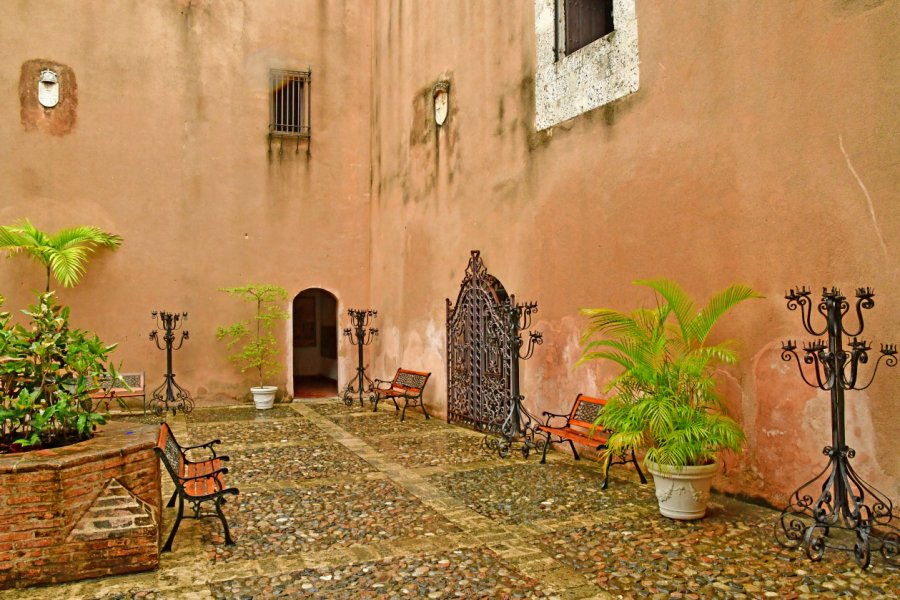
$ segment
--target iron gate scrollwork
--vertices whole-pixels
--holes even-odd
[[[537,310],[537,303],[516,304],[514,296],[509,295],[497,278],[487,272],[478,250],[473,250],[455,305],[447,298],[448,421],[463,424],[488,434],[484,441],[487,448],[505,457],[513,443],[521,443],[523,456],[542,442],[535,440],[534,427],[538,422],[523,408],[519,385],[519,361],[530,358],[536,346],[543,342],[539,332],[530,332],[527,347],[524,353],[521,332],[530,328],[532,316]]]

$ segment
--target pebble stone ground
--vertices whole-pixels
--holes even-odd
[[[544,466],[537,456],[500,458],[481,449],[482,435],[413,413],[401,424],[395,411],[348,408],[335,399],[299,401],[264,412],[247,406],[197,410],[189,417],[168,419],[182,443],[222,439],[221,451],[232,457],[228,482],[241,488],[240,496],[225,507],[237,544],[226,548],[216,519],[184,520],[171,553],[163,554],[159,571],[42,588],[0,592],[0,599],[88,598],[93,599],[416,598],[808,598],[900,596],[900,571],[878,560],[864,573],[845,554],[829,553],[821,563],[810,562],[801,551],[783,549],[771,538],[776,511],[714,495],[707,519],[696,522],[676,522],[659,516],[651,483],[641,487],[633,470],[614,467],[608,491],[601,490],[602,476],[598,464],[585,460],[576,463],[568,453],[552,453]],[[174,509],[165,509],[164,536],[172,523]]]

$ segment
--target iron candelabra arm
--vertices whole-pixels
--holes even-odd
[[[799,373],[803,381],[811,387],[817,387],[825,390],[822,384],[818,366],[818,359],[813,355],[811,359],[807,352],[802,360],[797,351],[796,341],[790,340],[782,343],[782,359],[787,362],[793,360],[797,363]],[[806,364],[814,364],[816,372],[816,382],[811,382],[807,377],[803,367],[804,362]]]
[[[871,386],[873,382],[879,367],[883,363],[888,367],[893,367],[897,365],[898,361],[896,344],[882,344],[881,346],[880,355],[876,362],[871,375],[868,381],[864,386],[852,388],[859,390],[864,390]],[[854,384],[856,383],[854,379]]]
[[[516,311],[517,321],[517,327],[520,332],[530,328],[533,320],[533,314],[538,311],[538,306],[536,302],[528,302],[520,304],[515,304],[514,306]]]
[[[155,342],[155,344],[159,350],[163,350],[164,346],[160,345],[158,336],[158,332],[159,331],[155,330],[150,332],[149,337],[150,340]]]
[[[787,308],[792,311],[799,309],[801,314],[801,322],[808,333],[815,336],[820,336],[825,334],[827,330],[827,324],[820,332],[814,329],[811,322],[812,308],[811,291],[805,286],[800,286],[796,289],[792,288],[784,295],[787,301]]]
[[[182,331],[180,339],[177,347],[173,348],[174,350],[178,350],[182,347],[185,340],[189,339],[189,333],[187,330],[183,330],[185,331]]]
[[[847,330],[842,323],[841,328],[844,334],[850,337],[854,337],[860,335],[864,329],[864,323],[863,310],[869,310],[873,308],[875,304],[874,299],[874,289],[866,287],[856,289],[856,295],[857,299],[855,308],[857,316],[858,325],[858,329],[852,332]]]
[[[527,348],[526,352],[524,356],[520,353],[519,355],[522,360],[526,360],[530,359],[533,355],[536,346],[543,344],[542,333],[533,331],[529,333],[529,339]],[[519,346],[521,349],[521,341]]]

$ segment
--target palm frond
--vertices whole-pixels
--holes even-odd
[[[657,279],[637,280],[634,284],[645,286],[655,290],[666,302],[665,306],[673,311],[680,331],[685,344],[690,338],[690,325],[695,315],[694,303],[683,289],[676,283],[667,279],[661,278]]]
[[[700,344],[704,343],[712,328],[722,315],[739,303],[749,299],[763,297],[748,286],[741,284],[735,284],[714,295],[697,316],[692,325],[692,335]]]

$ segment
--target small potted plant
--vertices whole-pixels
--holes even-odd
[[[280,365],[276,361],[279,352],[273,331],[275,321],[286,320],[289,315],[278,307],[278,300],[287,300],[287,292],[279,286],[267,284],[252,284],[247,286],[219,289],[229,294],[236,296],[255,304],[255,328],[251,326],[251,322],[244,320],[230,326],[218,327],[217,338],[226,340],[227,349],[236,351],[228,359],[239,366],[242,373],[249,370],[255,370],[258,377],[258,386],[250,388],[257,409],[263,410],[272,408],[278,386],[264,385],[264,379],[266,375],[277,373]]]
[[[739,425],[724,414],[721,400],[716,393],[714,371],[717,366],[737,363],[737,357],[729,342],[707,345],[708,335],[718,319],[738,303],[760,296],[747,286],[733,285],[712,297],[706,307],[699,310],[680,286],[665,279],[635,281],[656,291],[656,309],[641,308],[629,313],[608,309],[582,309],[591,322],[582,336],[586,346],[579,364],[596,359],[613,361],[623,369],[608,387],[614,393],[595,425],[612,431],[603,459],[607,461],[625,451],[646,450],[644,463],[653,475],[661,513],[670,518],[686,520],[701,518],[705,515],[711,481],[719,469],[718,454],[725,449],[740,452],[745,438]]]

